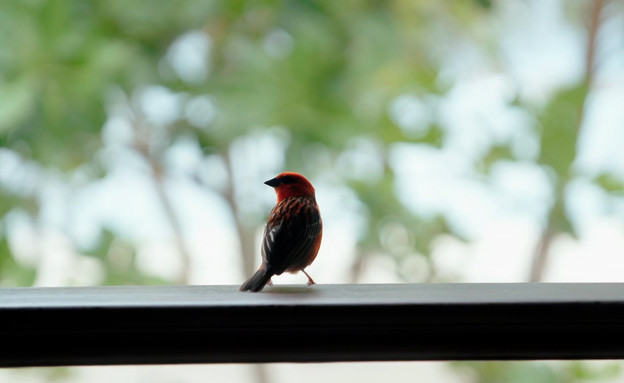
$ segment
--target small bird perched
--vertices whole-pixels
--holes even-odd
[[[304,269],[312,263],[316,257],[319,250],[322,238],[322,222],[319,209],[315,197],[315,189],[307,179],[298,173],[285,172],[272,179],[265,182],[265,184],[274,188],[277,195],[277,203],[270,213],[264,232],[261,252],[262,256],[262,263],[259,269],[240,287],[240,291],[249,291],[256,292],[262,290],[265,285],[270,282],[272,276],[281,274],[285,271],[293,273],[301,271],[308,277],[308,286],[315,283]]]

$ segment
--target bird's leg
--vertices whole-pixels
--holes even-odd
[[[305,270],[301,270],[306,276],[308,279],[307,286],[316,284],[312,278],[310,276]]]
[[[273,285],[272,279],[269,279],[267,283],[266,284],[266,285],[271,286]]]

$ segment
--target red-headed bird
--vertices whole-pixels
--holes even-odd
[[[274,188],[277,195],[277,203],[270,213],[264,232],[262,246],[262,263],[258,271],[240,287],[241,291],[259,292],[271,279],[272,275],[280,275],[285,271],[293,273],[301,271],[308,277],[308,286],[315,283],[304,269],[312,263],[316,257],[322,240],[322,222],[319,209],[315,197],[315,189],[307,179],[298,173],[285,172],[272,179],[265,182],[265,184]]]

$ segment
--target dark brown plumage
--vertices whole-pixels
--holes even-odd
[[[315,192],[313,187],[306,178],[296,173],[283,173],[264,183],[275,188],[277,195],[277,204],[272,210],[265,228],[262,245],[262,263],[258,271],[240,287],[240,291],[260,291],[270,280],[273,275],[281,275],[284,271],[291,272],[303,271],[308,278],[308,284],[314,284],[314,280],[303,270],[314,261],[319,250],[322,238],[322,222],[319,209],[315,199]]]

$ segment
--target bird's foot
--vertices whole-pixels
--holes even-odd
[[[301,270],[306,276],[308,279],[307,285],[309,286],[312,285],[316,284],[312,278],[310,276],[305,270]]]

